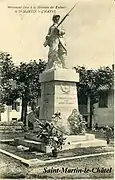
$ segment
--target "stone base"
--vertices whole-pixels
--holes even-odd
[[[76,73],[75,70],[71,69],[54,68],[53,68],[48,70],[47,70],[43,72],[40,76],[40,81],[43,82],[59,81],[61,80],[62,81],[75,82],[79,82],[79,73]]]
[[[74,143],[66,144],[63,146],[62,150],[67,150],[76,148],[91,147],[98,147],[107,146],[107,145],[106,141],[97,139],[93,140],[89,140],[85,141],[78,142],[80,141]]]
[[[36,141],[30,140],[28,140],[23,138],[21,139],[16,139],[15,141],[17,145],[22,145],[28,147],[30,147],[28,148],[32,151],[35,150],[41,152],[49,153],[52,152],[51,148],[50,147],[45,145],[44,143]]]
[[[66,136],[65,144],[63,145],[62,150],[62,151],[76,148],[91,147],[106,146],[107,144],[105,140],[103,140],[95,139],[95,135],[91,134],[87,134],[87,133],[84,135],[76,135]],[[47,153],[51,153],[52,151],[52,149],[48,146],[47,146],[41,142],[31,140],[23,139],[18,139],[17,142],[18,146],[19,144],[27,147],[28,147],[33,150],[33,149],[41,152]]]
[[[66,138],[65,143],[62,148],[62,150],[67,150],[76,148],[85,147],[94,147],[101,146],[105,146],[107,145],[106,141],[97,139],[95,139],[95,135],[94,134],[90,134],[86,133],[85,135],[75,135],[65,136]]]
[[[95,135],[94,134],[90,134],[86,133],[85,135],[74,135],[64,136],[66,137],[65,144],[79,142],[84,141],[95,140]]]
[[[62,113],[61,114],[61,119],[59,119],[57,120],[55,125],[61,128],[65,131],[69,131],[68,122],[67,120],[68,118],[71,114],[74,108],[78,110],[78,104],[77,91],[76,82],[79,82],[79,74],[74,71],[75,70],[69,69],[62,69],[58,68],[56,69],[51,69],[42,73],[40,76],[41,86],[42,91],[41,92],[41,97],[40,112],[39,119],[45,121],[45,120],[52,121],[52,115],[58,112]]]

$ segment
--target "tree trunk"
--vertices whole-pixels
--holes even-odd
[[[24,109],[24,99],[22,95],[22,105],[21,116],[21,120],[23,123],[23,119]]]
[[[10,106],[8,104],[7,109],[7,119],[8,123],[10,120],[10,108],[9,110]]]
[[[23,120],[24,126],[26,126],[26,122],[27,110],[27,101],[25,101],[24,107]]]
[[[93,106],[91,98],[90,99],[90,119],[89,126],[91,130],[92,128],[92,123],[93,111]]]
[[[27,110],[27,101],[25,97],[22,97],[22,107],[21,116],[21,120],[24,124],[24,126],[26,126],[26,122]]]

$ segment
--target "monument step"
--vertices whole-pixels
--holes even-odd
[[[105,140],[95,139],[93,140],[82,141],[80,142],[81,141],[77,142],[72,142],[69,144],[67,144],[63,145],[63,146],[62,150],[66,150],[71,149],[78,148],[82,147],[80,148],[85,147],[98,147],[107,146],[107,144]]]
[[[41,140],[37,137],[38,135],[34,133],[26,133],[24,136],[25,139],[37,141],[39,142]]]
[[[65,150],[66,150],[83,147],[99,147],[106,146],[107,144],[105,140],[95,139],[91,140],[87,140],[75,142],[73,142],[67,143],[66,141],[65,145],[63,145],[62,151]],[[29,147],[30,150],[36,150],[40,152],[51,153],[52,149],[47,145],[47,147],[44,143],[36,141],[24,139],[16,139],[16,141],[18,145],[22,145],[28,147]]]
[[[95,139],[95,135],[93,134],[86,133],[85,135],[75,135],[63,136],[67,139],[65,141],[66,143],[71,142],[85,141],[88,140],[94,140]],[[38,138],[36,133],[33,133],[29,134],[31,133],[26,133],[24,136],[25,139],[37,141],[39,142],[40,141],[39,136]]]
[[[51,148],[43,143],[41,142],[31,140],[27,140],[27,139],[22,138],[20,139],[15,139],[15,143],[18,145],[22,145],[28,147],[29,147],[30,150],[36,150],[40,152],[46,152],[50,153],[51,152]]]
[[[95,135],[93,134],[86,133],[85,135],[73,135],[65,136],[66,138],[65,143],[69,144],[67,143],[71,142],[75,142],[84,141],[94,140],[95,139]]]

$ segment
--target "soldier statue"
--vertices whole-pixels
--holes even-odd
[[[50,27],[44,43],[45,48],[47,46],[49,46],[48,61],[48,65],[47,69],[58,67],[61,68],[66,68],[65,64],[65,60],[67,55],[67,51],[65,42],[64,38],[65,32],[63,29],[59,28],[59,25],[60,15],[53,15],[52,22],[53,20],[53,25]]]

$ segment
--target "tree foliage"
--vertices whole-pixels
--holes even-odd
[[[87,70],[83,65],[82,67],[78,66],[79,67],[74,67],[75,71],[79,73],[80,77],[80,81],[78,90],[79,92],[84,94],[85,95],[90,96],[93,104],[98,100],[98,96],[100,91],[100,87],[105,86],[106,86],[107,90],[108,90],[113,86],[114,80],[114,74],[113,70],[108,67],[109,66],[105,67],[101,67],[98,69],[93,69]]]
[[[101,90],[102,90],[104,86],[108,92],[114,84],[114,74],[113,70],[108,67],[101,67],[98,69],[93,69],[87,70],[83,65],[82,67],[78,66],[79,67],[74,67],[74,68],[78,74],[79,72],[80,78],[80,82],[78,88],[78,93],[80,98],[89,97],[90,97],[90,127],[92,127],[92,118],[94,110],[94,105],[99,99],[99,94]]]
[[[11,95],[13,90],[12,81],[13,83],[13,77],[15,72],[15,68],[14,64],[12,60],[12,58],[9,53],[5,52],[0,52],[0,65],[1,69],[0,73],[1,79],[1,92],[2,96],[1,94],[2,103],[10,104],[12,103],[12,99]],[[14,95],[13,98],[15,98]]]
[[[46,67],[46,63],[40,59],[38,63],[36,60],[25,63],[26,62],[21,62],[19,66],[14,65],[12,58],[8,53],[0,53],[1,68],[2,82],[2,102],[8,104],[8,105],[12,104],[12,102],[18,98],[21,98],[22,100],[22,114],[21,118],[24,122],[25,121],[27,112],[27,105],[32,102],[33,102],[40,96],[41,90],[41,85],[39,81],[39,74],[43,72],[44,71]]]
[[[27,108],[28,103],[33,104],[35,104],[37,98],[40,96],[41,92],[41,83],[39,81],[39,75],[44,71],[46,67],[46,63],[44,61],[40,60],[39,59],[39,63],[35,60],[33,61],[28,62],[30,63],[20,63],[20,66],[16,68],[14,79],[16,82],[16,91],[18,88],[18,91],[16,92],[20,93],[20,96],[22,100],[22,111],[21,118],[24,122],[24,124],[26,120]]]
[[[20,63],[20,66],[16,68],[14,79],[16,82],[16,86],[19,90],[21,94],[21,95],[25,95],[28,102],[31,101],[36,98],[40,96],[41,90],[41,85],[39,81],[39,74],[43,72],[45,70],[46,64],[44,61],[40,60],[39,59],[39,64],[38,62],[34,60],[35,61],[31,61],[28,63]]]

